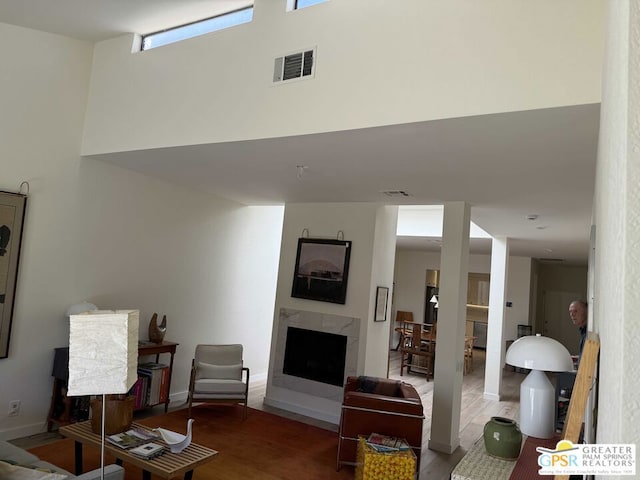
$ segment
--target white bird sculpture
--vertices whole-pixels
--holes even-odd
[[[195,420],[190,418],[187,424],[187,431],[185,435],[158,427],[160,428],[153,429],[158,432],[169,447],[172,453],[180,453],[191,443],[192,435],[192,424]]]

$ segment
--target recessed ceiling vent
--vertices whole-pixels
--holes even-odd
[[[409,197],[410,195],[408,192],[400,190],[389,190],[380,192],[387,196],[394,198],[403,197]]]
[[[274,83],[303,78],[305,77],[312,78],[315,73],[314,63],[315,55],[315,48],[305,51],[294,53],[281,57],[275,58],[273,81]]]
[[[564,259],[560,258],[539,258],[538,260],[543,263],[548,263],[552,264],[563,263],[564,261]]]

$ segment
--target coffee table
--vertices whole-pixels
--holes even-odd
[[[191,480],[195,468],[212,460],[218,452],[193,442],[179,454],[174,454],[169,451],[168,447],[164,453],[158,457],[148,460],[139,457],[122,448],[112,445],[105,440],[105,452],[115,457],[119,465],[126,462],[142,469],[143,473],[142,480],[151,480],[151,473],[167,480],[184,475],[184,480]],[[90,420],[60,427],[59,432],[62,436],[75,440],[75,472],[77,476],[83,473],[83,444],[100,449],[101,445],[101,436],[92,432]],[[149,427],[134,422],[131,428],[138,428],[149,429]],[[160,438],[152,441],[165,446],[165,442]]]

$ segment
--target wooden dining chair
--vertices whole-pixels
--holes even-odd
[[[399,334],[399,340],[397,345],[394,351],[398,351],[399,347],[402,345],[407,331],[404,326],[405,323],[410,323],[409,327],[412,327],[413,323],[413,312],[405,311],[397,311],[396,316],[396,322],[397,326],[393,329]]]
[[[426,374],[427,381],[433,377],[434,354],[435,350],[435,342],[432,344],[429,340],[429,336],[428,332],[424,332],[421,324],[410,322],[406,322],[412,325],[405,325],[406,332],[404,338],[403,343],[400,348],[401,352],[401,366],[400,375],[403,376],[405,366],[408,371],[412,367],[423,369]],[[419,358],[425,358],[424,363],[418,361]]]

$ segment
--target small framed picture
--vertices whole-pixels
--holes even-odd
[[[389,287],[382,287],[378,286],[376,293],[375,316],[374,321],[378,322],[382,322],[386,321],[387,313],[387,307]]]

